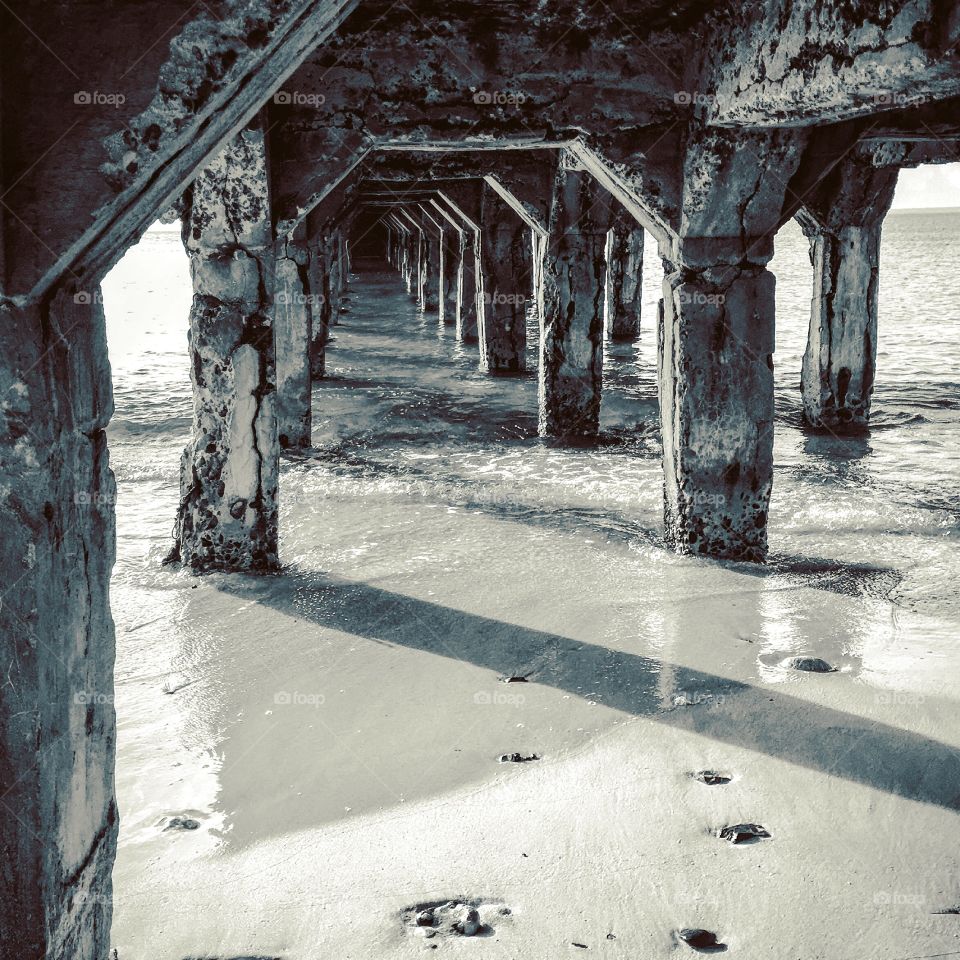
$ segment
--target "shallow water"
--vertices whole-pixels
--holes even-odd
[[[579,750],[600,731],[637,717],[668,716],[680,699],[721,701],[752,686],[810,697],[809,680],[779,666],[789,653],[811,653],[839,666],[852,712],[887,710],[888,720],[931,736],[938,703],[957,697],[944,683],[960,631],[960,489],[960,285],[960,212],[892,213],[885,225],[874,429],[864,439],[807,436],[800,426],[798,381],[809,307],[810,271],[805,238],[790,224],[777,242],[778,306],[776,476],[770,517],[771,563],[763,568],[676,557],[663,546],[655,332],[646,318],[639,344],[607,346],[601,445],[584,451],[553,448],[536,439],[536,377],[490,377],[477,372],[476,348],[456,344],[449,329],[418,313],[392,272],[355,274],[348,309],[328,351],[328,377],[314,389],[314,451],[284,463],[281,490],[282,577],[197,579],[161,566],[176,509],[179,459],[191,419],[185,328],[190,298],[187,264],[176,233],[148,233],[103,284],[118,410],[110,427],[111,459],[118,478],[118,557],[112,589],[118,633],[117,693],[121,830],[120,888],[142,869],[142,857],[233,851],[266,837],[387,808],[485,776],[500,752],[554,754]],[[645,262],[645,318],[655,317],[660,265],[650,249]],[[169,815],[192,815],[204,829],[176,836],[158,830]],[[827,710],[812,725],[829,736],[846,715]],[[851,768],[838,775],[867,783],[873,775]],[[511,674],[531,676],[529,685],[498,683]],[[793,762],[818,766],[799,746]]]
[[[776,479],[769,525],[774,562],[814,576],[818,567],[866,564],[887,572],[866,578],[902,604],[960,617],[960,603],[947,588],[960,572],[956,543],[960,525],[960,317],[960,213],[953,211],[892,212],[885,225],[881,269],[879,354],[872,431],[865,439],[840,439],[806,434],[800,424],[799,373],[809,311],[810,271],[805,239],[793,223],[781,230],[772,267],[778,280]],[[450,332],[415,312],[391,273],[366,280],[365,296],[330,349],[330,378],[318,387],[314,443],[341,496],[367,496],[370,484],[436,493],[459,503],[481,503],[488,509],[535,513],[546,523],[585,523],[656,539],[662,529],[656,387],[656,336],[648,323],[638,344],[607,346],[602,423],[609,444],[592,451],[554,451],[537,442],[535,378],[487,378],[476,371],[475,350],[455,343]],[[143,483],[140,495],[167,497],[191,417],[184,331],[190,296],[186,262],[176,233],[149,233],[108,278],[104,286],[117,408],[110,430],[113,461],[124,493]],[[659,293],[659,260],[648,249],[645,264],[645,315],[652,318]],[[159,529],[121,512],[121,553],[127,538],[158,537]],[[287,511],[300,497],[304,469],[288,471],[283,500]],[[296,509],[283,528],[288,563],[300,552],[290,527],[298,522]],[[531,369],[536,363],[536,332],[532,330],[528,350]]]

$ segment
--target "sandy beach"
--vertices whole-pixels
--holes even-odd
[[[438,385],[418,381],[422,350],[449,350],[386,275],[356,278],[351,307],[330,351],[337,364],[315,393],[314,451],[285,463],[281,486],[284,571],[275,577],[193,576],[160,566],[175,505],[175,462],[161,446],[118,458],[120,550],[112,597],[117,626],[118,791],[123,829],[114,878],[114,941],[120,960],[372,958],[440,952],[511,959],[590,954],[628,958],[696,953],[678,931],[703,928],[734,956],[837,960],[891,960],[960,954],[960,886],[955,871],[960,784],[960,705],[946,678],[957,668],[957,623],[923,602],[895,602],[914,588],[907,568],[782,555],[767,568],[676,557],[658,542],[659,480],[655,443],[640,436],[631,459],[601,450],[557,451],[522,440],[532,414],[521,405],[534,383],[463,375],[456,395],[438,403]],[[441,421],[470,431],[472,404],[492,403],[487,430],[503,441],[501,453],[444,442]],[[416,925],[417,912],[450,901],[479,913],[478,934]],[[418,339],[402,354],[378,324],[384,309],[399,311]],[[783,665],[793,655],[821,658],[832,672],[805,672]],[[732,844],[720,831],[753,824],[768,836]],[[357,442],[389,421],[391,450]],[[615,396],[604,416],[623,419],[630,391]],[[558,499],[545,511],[539,489]],[[854,536],[840,523],[837,543]],[[794,514],[795,531],[811,524]]]

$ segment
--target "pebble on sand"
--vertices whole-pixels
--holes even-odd
[[[201,824],[196,820],[191,818],[181,817],[172,817],[164,828],[164,831],[175,829],[192,831],[198,829]]]
[[[692,774],[693,778],[707,785],[723,785],[731,782],[732,777],[728,775],[709,770],[703,770]]]
[[[690,946],[697,950],[712,951],[720,951],[726,949],[725,945],[719,942],[715,933],[701,928],[683,928],[678,933],[679,938]]]
[[[484,904],[478,901],[468,902],[461,900],[452,900],[430,904],[422,904],[404,911],[403,919],[406,924],[417,929],[421,935],[427,938],[459,936],[470,937],[489,935],[494,929],[483,920],[479,907],[489,910],[496,909],[496,904]],[[509,916],[511,912],[508,907],[501,905],[497,909],[499,916]]]
[[[785,658],[782,662],[782,666],[799,671],[821,673],[836,672],[836,668],[822,659],[816,657],[800,656]]]
[[[744,843],[764,838],[770,838],[771,834],[761,825],[753,823],[740,823],[721,828],[717,834],[720,838],[728,841],[733,844]]]

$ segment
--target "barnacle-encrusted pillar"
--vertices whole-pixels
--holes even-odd
[[[665,482],[665,524],[667,537],[679,550],[730,559],[758,561],[766,557],[767,519],[773,476],[773,376],[775,279],[766,266],[773,253],[773,237],[782,220],[786,188],[800,160],[803,132],[777,131],[752,134],[699,128],[691,136],[685,160],[683,229],[668,256],[674,269],[664,280],[664,305],[660,343],[660,402]]]
[[[115,484],[108,457],[106,427],[114,408],[99,288],[83,290],[57,289],[39,304],[21,307],[0,302],[0,557],[4,590],[0,607],[0,661],[3,679],[0,697],[0,857],[0,958],[107,960],[112,906],[111,872],[116,850],[118,819],[114,790],[115,720],[113,701],[114,629],[110,611],[109,584],[115,553]]]
[[[481,367],[491,373],[514,373],[525,371],[526,329],[526,313],[530,292],[530,254],[525,253],[524,245],[529,242],[529,229],[499,194],[485,184],[482,195],[481,225],[482,314],[479,319]]]
[[[311,347],[312,325],[310,285],[308,274],[309,252],[301,237],[278,240],[275,273],[276,290],[274,300],[273,326],[276,363],[278,435],[280,447],[296,449],[309,447],[311,439]]]
[[[556,180],[543,271],[545,290],[544,317],[540,344],[539,435],[573,442],[595,436],[599,430],[602,377],[606,237],[609,225],[608,197],[589,173],[561,163]]]
[[[802,365],[802,392],[805,418],[812,427],[833,432],[861,432],[868,427],[876,361],[880,240],[883,220],[892,202],[898,174],[897,167],[874,167],[868,159],[852,158],[839,164],[824,184],[819,201],[799,216],[809,240],[814,282],[808,342]]]
[[[627,211],[617,204],[612,219],[607,241],[606,304],[606,333],[612,340],[636,340],[640,332],[644,230]]]
[[[277,431],[274,348],[272,323],[274,254],[268,192],[264,132],[255,122],[232,140],[194,182],[190,204],[184,218],[184,243],[190,257],[194,291],[189,340],[195,414],[193,439],[182,454],[180,499],[172,558],[195,570],[265,570],[277,567],[277,509],[279,450]]]

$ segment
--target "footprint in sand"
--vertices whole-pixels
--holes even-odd
[[[679,939],[698,952],[724,952],[728,947],[719,941],[715,933],[701,928],[683,928],[676,933]]]
[[[494,920],[499,921],[512,915],[510,908],[501,903],[478,900],[453,899],[419,904],[401,911],[402,922],[411,932],[429,939],[440,937],[486,937],[494,934]]]

